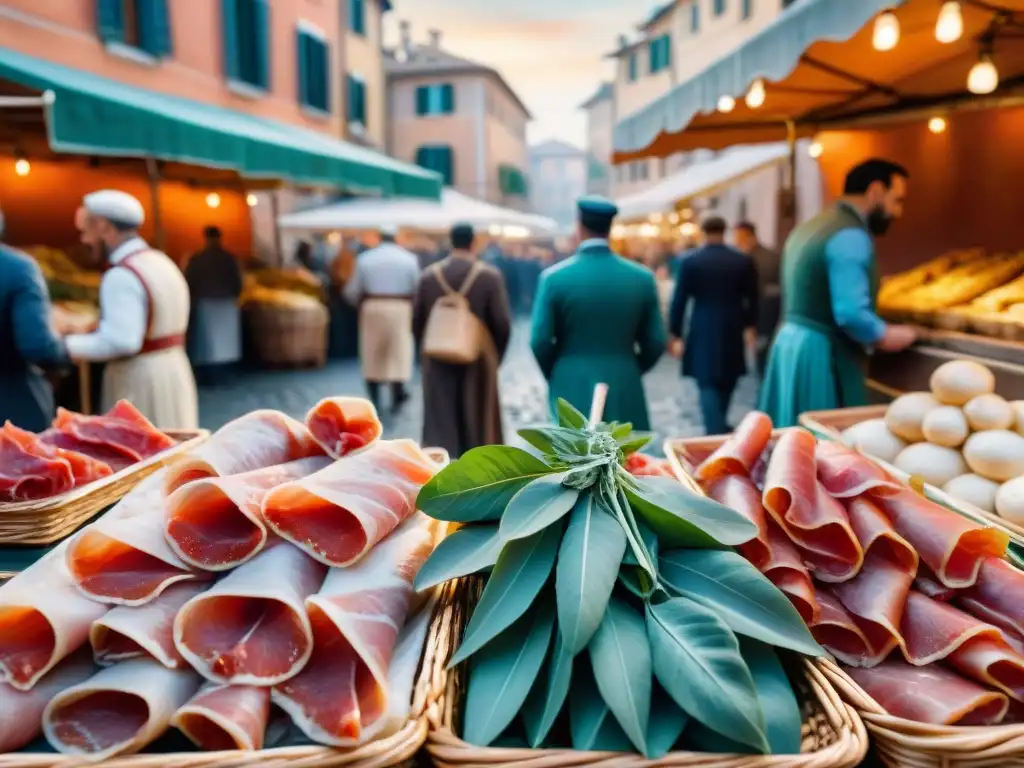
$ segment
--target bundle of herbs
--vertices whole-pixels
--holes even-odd
[[[756,526],[748,519],[666,477],[633,477],[622,467],[626,457],[644,447],[651,435],[634,433],[630,424],[592,424],[566,401],[558,401],[558,424],[518,432],[540,455],[507,445],[476,448],[438,473],[419,493],[419,508],[436,519],[464,524],[438,547],[420,571],[415,585],[422,590],[458,577],[488,572],[486,584],[450,664],[469,663],[462,738],[478,746],[526,742],[533,747],[567,747],[583,750],[635,750],[653,759],[681,746],[699,751],[790,754],[800,751],[802,715],[776,647],[815,657],[823,653],[790,601],[751,564],[730,548],[756,537]]]

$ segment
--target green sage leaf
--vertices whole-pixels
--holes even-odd
[[[455,578],[478,572],[495,565],[504,543],[500,538],[497,525],[473,525],[462,528],[447,536],[434,550],[420,569],[415,579],[414,584],[417,591],[422,591]]]
[[[509,501],[500,522],[499,531],[502,540],[506,542],[531,536],[558,521],[570,511],[579,496],[579,491],[562,485],[567,473],[558,473],[545,475],[534,480],[517,492]]]
[[[462,737],[468,742],[480,746],[488,746],[504,732],[521,708],[542,666],[549,646],[555,615],[549,601],[541,600],[536,608],[510,626],[476,656],[470,668]]]
[[[757,535],[757,528],[751,521],[739,513],[706,497],[691,492],[674,479],[663,477],[639,477],[631,479],[624,490],[631,505],[657,535],[664,547],[671,549],[680,547],[697,548],[716,548],[723,544],[733,546],[747,542]]]
[[[556,415],[559,426],[580,430],[587,428],[587,417],[564,398],[558,398],[556,402]]]
[[[823,655],[824,651],[813,638],[804,621],[789,599],[740,554],[724,550],[673,550],[660,557],[659,570],[663,584],[676,594],[696,600],[717,613],[730,628],[737,633],[814,657]]]
[[[765,753],[770,750],[765,731],[765,722],[752,677],[740,653],[737,638],[728,627],[713,611],[694,601],[679,597],[657,604],[647,604],[647,631],[650,641],[654,672],[658,680],[678,705],[692,717],[712,729]]]
[[[571,654],[575,655],[585,648],[600,624],[611,596],[627,544],[626,534],[610,509],[604,506],[600,494],[589,492],[581,495],[573,508],[568,527],[560,548],[556,570],[556,595],[560,633]]]
[[[573,654],[568,650],[556,625],[553,653],[549,656],[546,666],[546,674],[536,681],[532,687],[522,710],[522,715],[531,748],[541,747],[568,697],[573,669]]]
[[[541,427],[530,427],[518,430],[517,434],[530,445],[546,454],[561,456],[586,456],[589,451],[589,439],[586,433],[576,429],[553,426],[543,426]]]
[[[523,615],[535,600],[553,570],[564,526],[554,525],[530,537],[507,543],[498,558],[463,636],[461,645],[448,664],[453,667],[478,651]]]
[[[647,758],[660,759],[670,752],[678,741],[690,720],[689,716],[669,697],[661,685],[655,683],[652,693],[652,702],[647,744],[648,748]]]
[[[752,675],[760,704],[764,713],[768,741],[773,755],[800,754],[802,740],[802,718],[801,710],[791,683],[775,650],[768,644],[745,637],[739,637],[740,651]]]
[[[637,750],[646,755],[647,749],[646,742],[650,712],[652,677],[652,662],[651,649],[647,640],[643,617],[627,603],[613,597],[609,604],[602,621],[589,646],[591,662],[598,689],[621,727]]]
[[[649,444],[654,437],[654,433],[642,432],[634,432],[628,436],[617,440],[620,449],[624,456],[628,456],[641,450]]]
[[[540,459],[524,450],[510,446],[491,445],[472,449],[459,459],[446,466],[421,489],[417,499],[417,507],[434,519],[456,522],[474,522],[498,520],[510,499],[521,489],[534,480],[555,471]]]
[[[608,425],[610,434],[618,441],[624,440],[634,434],[633,429],[633,424],[629,422],[622,423],[614,422],[612,424]],[[645,433],[635,433],[638,434],[647,434]]]
[[[569,704],[570,726],[573,749],[580,751],[604,751],[627,752],[635,750],[633,745],[615,718],[597,687],[590,664],[586,662],[585,656],[577,664],[577,674],[574,675]]]

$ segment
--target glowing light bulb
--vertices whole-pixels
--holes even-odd
[[[823,153],[824,149],[822,144],[818,141],[814,141],[809,145],[808,149],[808,153],[810,157],[816,159],[820,157]]]
[[[736,103],[734,98],[727,95],[722,95],[718,101],[717,110],[723,113],[730,113],[735,107]]]
[[[968,75],[967,88],[972,94],[983,95],[990,94],[998,88],[999,82],[999,76],[996,67],[988,56],[983,55],[981,59],[973,66]]]
[[[874,26],[872,43],[874,48],[879,51],[888,51],[894,49],[900,40],[900,26],[896,15],[891,11],[885,11],[876,18]]]
[[[249,207],[255,207],[258,203],[258,199],[255,194],[249,193],[246,197],[246,202]]]
[[[964,22],[960,2],[953,0],[943,3],[936,23],[935,34],[937,41],[946,44],[957,41],[962,37],[964,30]]]
[[[766,95],[765,82],[761,79],[756,79],[746,94],[745,101],[746,105],[751,109],[757,109],[765,103]]]
[[[946,119],[940,116],[933,116],[928,123],[928,130],[934,134],[940,134],[945,132],[947,128],[947,123]]]
[[[215,193],[209,193],[206,197],[206,203],[210,208],[215,209],[220,206],[221,200],[219,194]]]
[[[28,175],[31,171],[31,165],[29,161],[23,158],[17,160],[15,163],[15,173],[19,176],[23,177]]]

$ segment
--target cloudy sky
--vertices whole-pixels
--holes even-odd
[[[602,56],[615,48],[618,35],[631,30],[657,2],[647,0],[518,0],[509,3],[498,0],[393,0],[394,11],[389,14],[386,43],[396,42],[398,20],[410,20],[414,41],[426,41],[428,28],[435,27],[443,32],[443,46],[454,53],[488,64],[501,72],[535,115],[529,134],[531,142],[556,137],[583,146],[585,133],[582,115],[575,108],[592,93],[603,78],[611,77],[610,65]]]

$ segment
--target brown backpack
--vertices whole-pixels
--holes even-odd
[[[428,317],[422,345],[422,354],[427,358],[445,363],[466,365],[476,362],[482,354],[486,329],[470,308],[467,295],[483,268],[477,261],[473,263],[460,289],[456,292],[443,275],[444,261],[431,268],[444,293],[434,304]]]

